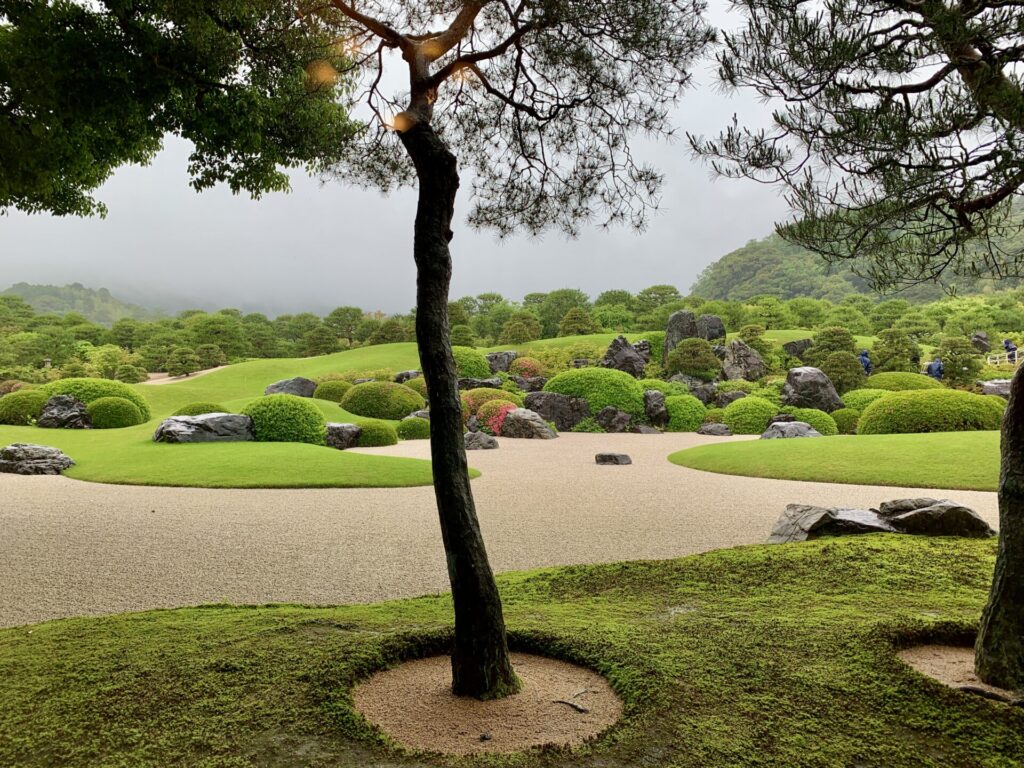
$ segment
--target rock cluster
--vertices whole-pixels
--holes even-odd
[[[91,429],[92,425],[86,404],[70,395],[56,395],[46,402],[36,423],[38,427],[57,429]]]
[[[467,432],[464,437],[465,445],[465,450],[491,450],[499,448],[499,444],[496,438],[483,432],[478,431],[476,432]]]
[[[631,414],[620,410],[612,406],[607,406],[596,415],[595,419],[602,428],[608,433],[624,433],[629,431],[631,426],[632,418]]]
[[[711,423],[702,425],[697,431],[697,434],[707,436],[714,436],[723,437],[732,436],[732,431],[727,425],[720,423]]]
[[[502,372],[507,373],[512,362],[518,357],[518,353],[514,351],[503,351],[501,352],[492,352],[486,354],[486,358],[490,366],[491,372],[495,374]]]
[[[486,379],[470,378],[459,378],[458,385],[460,390],[469,390],[481,388],[489,388],[500,389],[503,382],[499,377]]]
[[[0,473],[24,475],[58,475],[75,464],[73,460],[57,448],[32,444],[16,443],[0,449]]]
[[[700,338],[710,341],[726,338],[726,331],[724,323],[720,317],[712,315],[702,315],[696,318],[694,313],[686,310],[680,310],[670,316],[666,330],[664,353],[666,360],[668,355],[681,341],[691,338]]]
[[[756,381],[768,374],[768,367],[758,352],[739,339],[730,342],[725,348],[724,357],[722,361],[723,371],[727,379],[732,380],[744,379],[750,381]]]
[[[591,409],[585,399],[573,397],[551,392],[532,392],[525,397],[525,407],[537,413],[546,421],[554,423],[557,429],[561,431],[570,431],[585,419],[591,416]]]
[[[663,392],[656,390],[647,390],[644,394],[645,413],[651,425],[655,427],[664,427],[668,424],[670,417],[666,403],[666,397]]]

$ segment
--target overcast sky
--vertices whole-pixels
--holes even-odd
[[[308,310],[323,313],[338,305],[356,305],[368,310],[407,311],[414,303],[414,269],[411,253],[414,194],[408,190],[386,198],[377,193],[295,176],[292,193],[271,195],[256,203],[222,188],[196,195],[187,185],[187,143],[172,139],[150,167],[121,169],[97,194],[111,210],[107,218],[85,220],[13,213],[0,219],[0,290],[15,282],[63,284],[77,282],[147,305],[173,309],[234,307],[271,314]],[[518,237],[498,242],[490,232],[474,232],[464,225],[465,205],[461,209],[453,245],[454,266],[453,297],[495,290],[515,300],[530,292],[573,286],[593,295],[610,288],[637,290],[655,283],[672,283],[685,292],[706,265],[743,244],[771,233],[773,223],[786,216],[786,207],[774,189],[746,181],[711,180],[706,168],[691,158],[685,142],[639,147],[666,175],[662,209],[645,232],[587,230],[575,241],[554,232],[541,239]],[[762,124],[770,109],[750,94],[728,97],[713,86],[712,62],[700,63],[697,84],[684,98],[674,118],[683,131],[714,134],[737,113],[743,123]]]

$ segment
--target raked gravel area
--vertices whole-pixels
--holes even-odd
[[[331,604],[377,601],[447,591],[447,580],[432,489],[219,490],[110,486],[62,478],[0,475],[0,626],[15,626],[49,619],[211,603],[258,604],[276,602]],[[839,485],[717,475],[672,465],[666,458],[674,451],[715,440],[691,434],[641,435],[566,434],[553,441],[502,440],[499,450],[470,453],[470,463],[484,473],[473,485],[491,561],[498,572],[556,565],[676,557],[714,549],[763,542],[788,502],[861,507],[904,496],[951,497],[977,510],[993,526],[999,519],[995,493]],[[419,441],[365,452],[427,458],[429,444]],[[631,454],[632,466],[596,466],[594,454],[609,451]]]

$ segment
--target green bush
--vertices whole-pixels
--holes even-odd
[[[55,381],[43,386],[39,389],[51,396],[62,394],[70,395],[87,405],[100,398],[115,397],[126,399],[134,403],[141,413],[145,422],[152,418],[151,408],[145,398],[134,389],[128,385],[118,381],[90,378],[70,378]]]
[[[473,389],[462,393],[461,398],[466,411],[471,415],[477,415],[481,406],[492,401],[500,401],[512,403],[518,407],[523,407],[524,399],[522,395],[502,389],[486,388]]]
[[[994,430],[1000,429],[1006,403],[1001,399],[956,390],[938,389],[934,390],[911,390],[896,392],[873,402],[863,411],[858,426],[858,434],[885,434]]]
[[[777,407],[781,406],[781,394],[786,380],[768,381],[762,386],[756,388],[748,394],[751,396],[773,403]]]
[[[666,331],[647,331],[642,334],[641,338],[647,340],[651,346],[651,363],[664,364],[664,350],[666,335]]]
[[[40,389],[23,389],[9,393],[0,398],[0,424],[6,425],[23,426],[29,424],[39,417],[46,403],[51,396]]]
[[[967,337],[944,337],[935,353],[936,357],[941,358],[944,364],[944,381],[950,385],[963,387],[974,384],[983,366],[982,360]]]
[[[386,421],[374,420],[366,420],[358,422],[362,430],[358,443],[358,447],[378,447],[394,445],[398,443],[399,439],[396,428]]]
[[[471,348],[476,346],[476,338],[472,329],[467,325],[457,325],[451,328],[450,337],[450,343],[455,346]]]
[[[914,360],[920,361],[921,351],[918,345],[908,334],[901,330],[889,328],[879,332],[878,339],[874,344],[870,353],[876,372],[915,372],[919,369]]]
[[[684,385],[679,383],[650,378],[640,379],[639,383],[644,391],[654,390],[663,393],[666,397],[689,394],[689,389]]]
[[[116,380],[129,384],[141,383],[148,380],[148,374],[143,368],[128,364],[124,364],[117,367],[114,376]]]
[[[583,368],[564,372],[549,380],[543,390],[586,399],[593,413],[597,413],[607,406],[612,406],[638,417],[645,416],[643,389],[639,382],[628,374],[618,370],[602,368]]]
[[[724,410],[723,421],[734,434],[762,434],[767,427],[769,422],[779,411],[779,407],[770,401],[751,395],[729,404]]]
[[[718,423],[724,423],[724,408],[712,407],[714,408],[708,408],[705,414],[704,422],[705,424]]]
[[[842,398],[845,407],[851,409],[863,412],[866,407],[876,400],[891,394],[891,390],[866,388],[851,391],[844,394]]]
[[[840,395],[864,385],[866,374],[857,356],[849,352],[833,352],[822,363],[820,368],[831,381]]]
[[[353,386],[342,398],[341,403],[342,408],[356,415],[376,419],[399,420],[425,407],[425,401],[423,397],[407,386],[391,382],[370,382]]]
[[[722,373],[721,363],[715,354],[711,345],[708,341],[698,338],[689,338],[682,341],[668,354],[666,369],[669,374],[682,374],[698,378],[704,381],[713,381]]]
[[[823,436],[836,436],[839,432],[836,421],[829,414],[817,409],[803,408],[783,407],[782,412],[793,415],[797,420],[808,424]]]
[[[424,440],[430,438],[430,421],[423,418],[416,417],[402,420],[396,428],[396,432],[399,439],[404,440]]]
[[[509,365],[509,373],[525,378],[531,378],[543,376],[544,372],[544,367],[542,362],[532,357],[518,357]]]
[[[666,398],[666,406],[670,416],[666,431],[671,432],[694,432],[703,424],[708,410],[701,401],[691,395],[679,395]]]
[[[219,404],[207,402],[195,402],[186,405],[180,408],[171,415],[174,416],[197,416],[214,413],[229,413],[229,411]]]
[[[257,442],[294,442],[321,445],[325,444],[325,420],[320,410],[310,400],[291,395],[280,394],[266,396],[255,400],[243,409],[242,413],[249,416],[253,422],[253,429]]]
[[[92,401],[87,407],[87,412],[95,429],[118,429],[136,426],[145,422],[142,414],[138,407],[131,401],[121,397],[104,397]]]
[[[842,408],[832,413],[831,415],[837,427],[839,434],[848,435],[856,434],[861,411],[851,408]]]
[[[428,399],[427,390],[427,385],[424,376],[420,376],[409,380],[404,384],[406,386],[414,391],[426,400]]]
[[[751,394],[760,388],[757,383],[748,381],[743,379],[721,381],[717,385],[717,391],[720,393],[741,391],[747,394]]]
[[[574,433],[604,433],[606,430],[592,417],[587,417],[581,421],[574,427],[570,431]]]
[[[940,389],[944,387],[941,383],[925,375],[917,373],[893,372],[887,372],[871,375],[865,382],[865,388],[892,391],[890,392],[903,391]]]
[[[344,396],[353,386],[352,383],[342,380],[330,380],[319,383],[314,393],[314,398],[340,404]]]
[[[492,376],[491,368],[484,354],[472,348],[457,346],[453,346],[452,351],[459,378],[488,378]]]
[[[819,366],[834,352],[843,352],[856,353],[855,339],[847,329],[842,327],[829,327],[820,329],[813,337],[813,346],[804,354],[803,358],[808,365]]]

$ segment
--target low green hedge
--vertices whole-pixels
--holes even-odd
[[[41,387],[40,391],[47,393],[51,397],[57,395],[69,395],[88,405],[99,398],[116,397],[126,399],[134,403],[141,413],[145,422],[152,418],[152,413],[149,405],[145,398],[137,391],[127,384],[114,380],[90,378],[69,378],[55,381]]]
[[[396,432],[400,440],[424,440],[430,438],[430,421],[426,419],[416,417],[402,420],[396,428]]]
[[[15,391],[5,395],[0,400],[0,424],[18,426],[28,425],[40,416],[45,405],[51,396],[39,389],[26,389]]]
[[[459,378],[489,378],[493,375],[489,363],[483,353],[469,347],[453,346],[452,352]]]
[[[1000,429],[1006,403],[1002,399],[955,390],[941,389],[896,392],[872,403],[864,410],[858,424],[858,435],[995,430]]]
[[[644,397],[644,389],[638,381],[628,374],[618,370],[601,368],[582,368],[564,372],[549,380],[543,390],[587,400],[594,415],[607,406],[612,406],[637,417],[645,416]]]
[[[848,435],[852,435],[857,433],[858,422],[861,414],[861,411],[851,408],[844,408],[834,411],[831,415],[839,431],[839,434]]]
[[[678,395],[666,398],[666,406],[669,413],[669,422],[666,428],[667,432],[695,432],[704,422],[708,410],[701,401],[692,395]]]
[[[228,413],[229,411],[223,406],[219,404],[207,402],[190,403],[180,408],[171,415],[174,416],[197,416],[214,413]]]
[[[374,420],[365,420],[358,423],[362,430],[359,438],[358,447],[378,447],[395,445],[400,441],[396,428],[386,421]]]
[[[894,391],[931,390],[942,389],[943,385],[938,381],[928,376],[918,373],[896,372],[884,372],[869,376],[863,386],[867,389]]]
[[[321,382],[317,387],[313,396],[314,398],[340,404],[346,393],[353,387],[352,383],[342,380],[330,380]]]
[[[319,408],[307,399],[291,395],[280,394],[266,396],[255,400],[243,409],[242,413],[249,416],[253,422],[253,429],[257,442],[293,442],[320,445],[325,444],[325,419]]]
[[[104,397],[92,401],[86,408],[94,429],[117,429],[135,426],[146,422],[140,410],[132,401],[118,397]]]
[[[779,407],[767,400],[751,395],[731,403],[723,411],[723,421],[734,434],[762,434],[767,428],[768,424],[773,417],[779,413]]]
[[[873,402],[881,398],[891,394],[892,390],[876,389],[856,389],[846,393],[841,397],[845,407],[863,412],[864,409]]]
[[[353,386],[341,399],[341,407],[355,415],[375,419],[400,420],[414,412],[423,409],[426,404],[424,398],[415,391],[404,385],[391,382],[370,382]]]
[[[808,424],[823,436],[834,436],[840,433],[837,424],[832,416],[825,412],[817,409],[807,408],[803,408],[783,407],[782,412],[793,415],[797,420]]]

